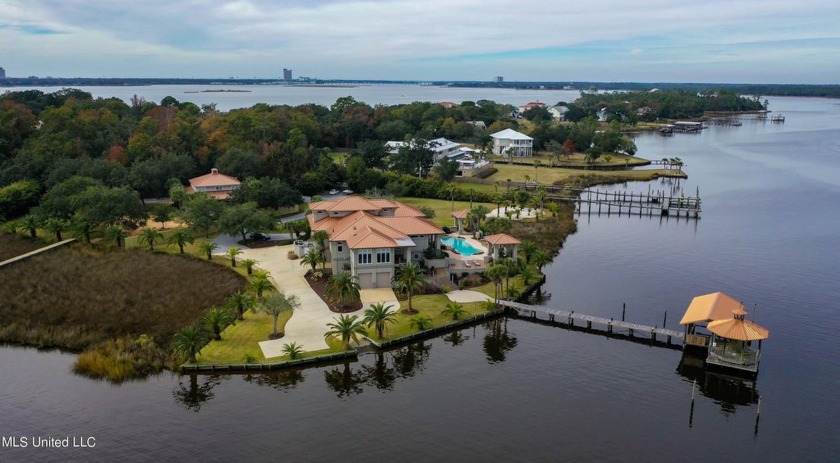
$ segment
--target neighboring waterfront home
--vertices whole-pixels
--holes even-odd
[[[459,156],[454,153],[458,153],[461,149],[461,145],[442,137],[434,139],[428,141],[427,144],[434,154],[434,161],[437,162],[446,157],[452,159]],[[385,143],[386,149],[390,154],[396,154],[399,150],[401,148],[414,142],[396,141],[389,141]]]
[[[233,191],[239,188],[241,182],[237,178],[219,173],[218,169],[212,168],[210,173],[189,180],[190,186],[185,189],[188,193],[199,192],[203,192],[212,197],[221,200],[227,199]]]
[[[309,204],[312,214],[307,216],[313,233],[322,229],[327,233],[329,241],[325,257],[331,264],[334,273],[348,271],[357,278],[361,288],[389,288],[397,266],[409,262],[423,263],[426,248],[440,248],[440,236],[444,234],[443,230],[427,219],[422,211],[399,202],[383,199],[365,199],[358,196],[348,196],[335,201],[314,202]]]
[[[559,105],[555,105],[550,107],[547,109],[554,119],[559,120],[563,120],[567,111],[568,111],[568,107]]]
[[[533,101],[535,102],[529,102],[525,104],[518,107],[519,114],[523,114],[526,111],[530,109],[537,108],[545,108],[547,104],[537,101]]]
[[[506,129],[490,135],[493,139],[493,154],[510,157],[528,157],[532,156],[533,148],[533,138],[512,129]]]

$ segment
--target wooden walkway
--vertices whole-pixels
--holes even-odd
[[[77,240],[73,238],[57,242],[52,244],[35,250],[15,257],[9,259],[4,261],[0,262],[0,267],[2,267],[18,262],[28,259],[28,258],[60,247],[73,242]]]
[[[508,301],[499,301],[499,304],[515,311],[518,315],[536,318],[539,312],[548,316],[548,321],[574,326],[577,321],[588,330],[596,330],[592,325],[596,325],[608,334],[625,334],[629,337],[640,336],[648,336],[651,341],[663,340],[666,344],[670,345],[673,339],[683,340],[684,333],[679,331],[637,324],[578,313],[548,308],[543,306],[538,306]]]

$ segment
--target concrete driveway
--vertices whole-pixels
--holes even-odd
[[[300,305],[286,325],[284,337],[276,340],[264,341],[259,343],[265,357],[270,358],[282,355],[280,351],[284,343],[295,342],[302,347],[305,352],[329,348],[324,339],[324,335],[328,330],[327,325],[339,316],[331,311],[303,278],[309,267],[299,265],[300,260],[291,260],[287,258],[288,251],[294,249],[291,245],[252,249],[243,249],[242,258],[252,258],[259,262],[255,267],[269,271],[272,282],[278,289],[290,295],[296,295],[300,301]]]
[[[375,289],[364,289],[360,290],[360,296],[364,311],[372,305],[378,303],[384,303],[386,306],[391,305],[393,311],[400,311],[400,304],[394,292],[391,288],[379,288]]]

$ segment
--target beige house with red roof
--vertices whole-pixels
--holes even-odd
[[[220,200],[227,199],[230,195],[232,191],[239,188],[241,182],[237,178],[219,173],[218,169],[212,168],[210,173],[189,180],[190,186],[185,189],[188,193],[199,192],[203,192],[210,196]]]
[[[424,259],[424,250],[431,247],[440,249],[440,237],[445,232],[427,219],[422,211],[402,203],[384,199],[366,199],[356,196],[347,196],[335,201],[310,202],[311,215],[307,215],[312,232],[323,230],[328,234],[329,242],[326,258],[332,265],[334,273],[348,271],[357,278],[361,288],[389,288],[397,266],[409,262],[421,263]]]

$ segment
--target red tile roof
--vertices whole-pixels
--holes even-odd
[[[190,179],[190,186],[194,189],[201,187],[230,187],[239,186],[241,182],[237,178],[219,173],[217,169],[213,168],[210,173]]]
[[[490,235],[483,238],[489,243],[495,245],[510,245],[521,244],[521,241],[508,234],[502,233],[500,234]]]

